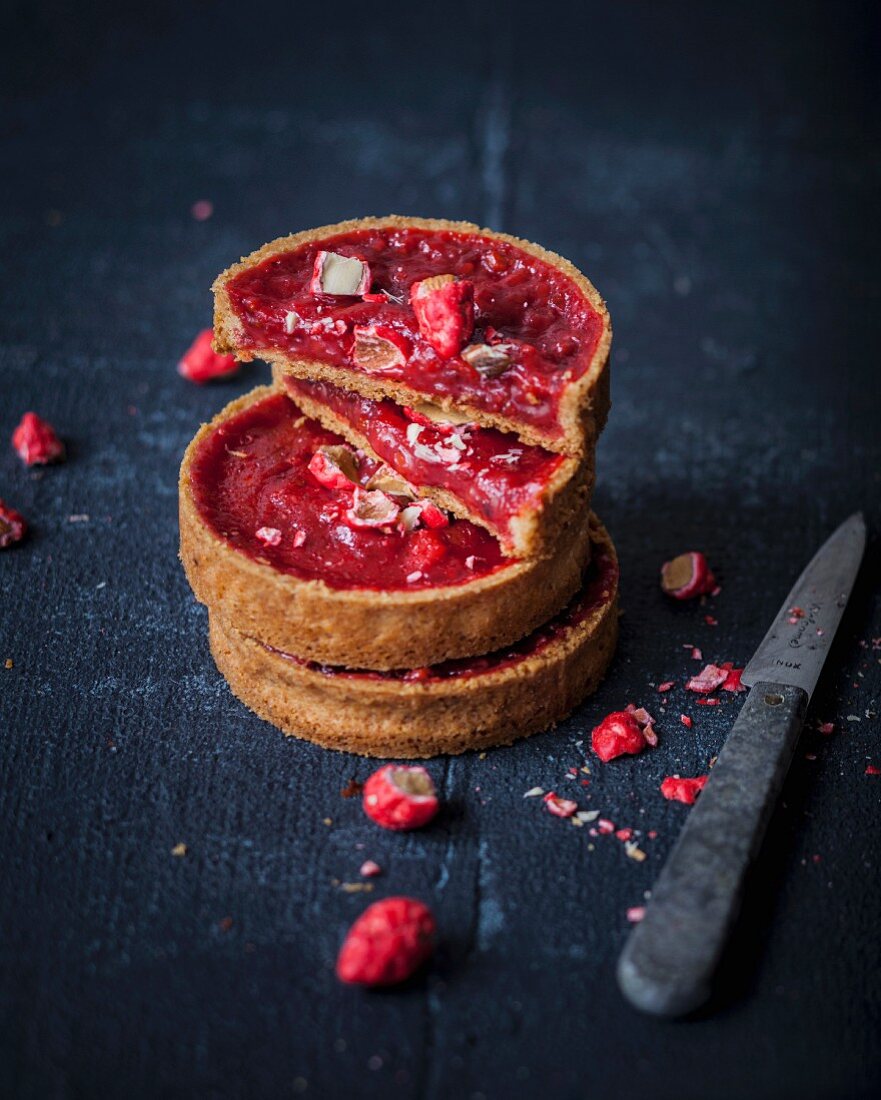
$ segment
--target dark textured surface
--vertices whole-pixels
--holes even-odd
[[[880,623],[877,540],[808,722],[835,720],[834,736],[805,732],[753,884],[713,1014],[684,1025],[640,1019],[621,1001],[613,977],[631,906],[640,904],[688,811],[657,793],[664,774],[704,772],[739,704],[702,709],[681,688],[692,642],[710,659],[747,659],[804,561],[843,517],[862,506],[875,532],[881,520],[878,355],[878,25],[870,4],[784,5],[611,4],[550,20],[543,5],[447,6],[418,19],[415,6],[327,7],[153,4],[127,19],[118,4],[20,3],[4,7],[3,171],[0,175],[0,437],[32,406],[55,422],[71,447],[68,465],[35,474],[0,446],[0,494],[33,520],[31,540],[0,559],[0,1094],[32,1097],[199,1096],[602,1097],[860,1097],[872,1094],[881,1073],[881,893],[877,766]],[[368,765],[285,739],[234,702],[209,660],[204,611],[194,604],[176,559],[176,470],[196,426],[267,373],[255,365],[229,384],[199,389],[176,377],[177,356],[210,315],[208,283],[229,261],[282,231],[388,210],[473,219],[541,241],[584,267],[608,299],[616,328],[612,418],[601,445],[597,508],[619,544],[625,612],[619,658],[599,695],[557,730],[505,751],[431,764],[449,808],[421,835],[383,835],[338,791]],[[330,969],[345,928],[369,898],[339,890],[368,856],[385,868],[373,894],[412,892],[435,907],[444,947],[426,975],[405,990],[373,996],[338,987]],[[621,825],[658,830],[637,863],[615,837],[591,837],[521,797],[532,785],[572,792],[565,770],[584,761],[583,740],[598,716],[631,700],[662,710],[652,685],[674,677],[656,751],[592,769],[578,801]],[[660,561],[690,546],[706,550],[724,583],[709,627],[699,606],[670,606],[656,588]],[[200,225],[188,213],[197,198],[214,201],[215,216]]]

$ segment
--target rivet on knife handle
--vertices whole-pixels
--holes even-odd
[[[700,1007],[709,998],[712,978],[731,926],[739,909],[744,876],[760,844],[786,774],[804,719],[809,695],[798,687],[758,682],[750,692],[700,796],[655,887],[643,921],[633,931],[618,964],[618,980],[623,993],[635,1007],[652,1014],[669,1017],[682,1016]]]

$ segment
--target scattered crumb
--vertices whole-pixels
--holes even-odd
[[[341,796],[346,799],[356,797],[360,795],[363,789],[363,784],[352,777],[349,780],[344,788],[340,792]]]
[[[684,778],[677,775],[665,777],[660,786],[661,794],[668,800],[681,802],[689,805],[693,804],[708,780],[707,775],[690,778]]]
[[[374,860],[366,860],[361,866],[359,870],[359,874],[364,877],[374,877],[379,875],[382,873],[382,869]]]
[[[561,798],[552,791],[544,795],[543,801],[549,813],[555,816],[563,818],[569,818],[577,811],[577,803],[572,800]]]
[[[708,694],[725,684],[729,676],[729,669],[712,664],[707,664],[697,675],[690,678],[685,685],[686,690],[697,693]]]
[[[583,824],[597,819],[600,811],[596,810],[581,811],[576,811],[575,818]]]
[[[5,669],[10,670],[14,668],[14,663],[12,658],[7,658],[4,663]]]
[[[344,892],[350,894],[359,893],[363,892],[368,893],[373,891],[374,887],[374,883],[354,882],[345,882],[335,879],[331,883],[340,889]]]
[[[636,721],[646,741],[650,746],[655,747],[658,742],[657,733],[655,729],[655,720],[651,714],[643,707],[637,707],[632,703],[628,703],[625,709]]]
[[[627,909],[626,914],[627,920],[632,923],[638,923],[644,918],[646,910],[645,906],[635,906]]]
[[[188,849],[186,843],[180,842],[171,849],[171,855],[175,857],[182,857],[186,856]]]
[[[226,916],[218,921],[218,928],[223,932],[228,932],[233,926],[234,922],[232,916]]]
[[[746,688],[742,683],[743,668],[735,668],[732,662],[725,662],[720,667],[727,671],[728,675],[722,686],[722,690],[734,693],[746,692]]]

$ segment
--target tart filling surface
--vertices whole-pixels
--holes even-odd
[[[395,383],[430,400],[467,406],[503,423],[521,424],[550,439],[561,437],[560,404],[566,389],[593,368],[601,343],[608,347],[608,317],[566,273],[511,241],[474,232],[410,225],[380,224],[307,241],[291,249],[271,252],[264,260],[220,279],[237,322],[236,352],[257,354],[271,349],[288,357],[328,364],[372,379]]]
[[[337,436],[306,417],[284,393],[273,394],[222,423],[202,441],[192,464],[191,481],[196,505],[203,520],[233,548],[282,572],[307,580],[318,579],[337,589],[414,590],[465,583],[516,564],[504,556],[497,541],[486,531],[468,521],[449,517],[432,504],[429,508],[394,489],[407,489],[384,477],[382,464],[350,448]]]
[[[434,406],[401,407],[389,399],[375,400],[340,388],[327,382],[309,382],[287,376],[284,383],[293,400],[306,400],[323,406],[362,437],[373,453],[415,486],[446,490],[461,502],[471,515],[486,523],[507,542],[512,536],[512,521],[520,514],[540,510],[553,478],[564,464],[575,465],[571,459],[522,442],[512,434],[453,419]]]

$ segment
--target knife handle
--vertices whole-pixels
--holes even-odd
[[[633,930],[618,963],[618,983],[625,996],[637,1009],[658,1016],[678,1018],[698,1008],[709,998],[712,978],[733,922],[739,910],[745,874],[760,845],[789,766],[806,712],[809,696],[800,688],[763,682],[753,686],[703,789],[655,886],[643,920]]]

